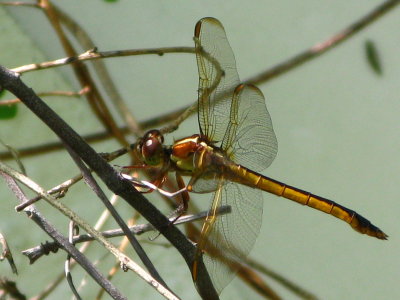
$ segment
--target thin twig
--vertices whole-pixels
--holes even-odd
[[[47,243],[25,250],[21,253],[29,258],[31,264],[33,263],[48,252],[46,249],[51,249],[52,252],[55,252],[58,247],[57,243],[53,242],[47,242]],[[205,218],[209,212],[205,211],[194,215],[188,215],[180,217],[173,225],[179,225],[194,222]],[[130,226],[129,229],[132,233],[136,235],[140,235],[147,232],[156,230],[151,224],[141,224],[139,225]],[[111,238],[123,236],[125,235],[122,229],[114,229],[101,232],[101,233],[105,238]],[[92,241],[95,239],[89,234],[83,234],[74,237],[73,240],[74,244],[85,242]],[[221,215],[223,214],[230,213],[230,207],[223,206],[219,208],[217,213]],[[175,220],[175,216],[169,219],[171,222]]]
[[[20,158],[21,158],[18,151],[0,139],[0,144],[4,146],[3,147],[7,149],[7,152],[11,157],[17,164],[19,168],[20,171],[24,174],[26,174],[26,170],[25,167]]]
[[[249,257],[245,258],[245,263],[254,269],[267,276],[271,278],[295,294],[303,299],[307,299],[312,300],[318,299],[317,296],[304,289],[303,288],[274,271],[266,267],[260,263],[253,259]]]
[[[26,300],[27,298],[25,294],[21,293],[21,292],[17,286],[16,282],[9,279],[5,277],[0,277],[0,297],[4,297],[7,298],[7,295],[10,299],[17,300]]]
[[[399,0],[390,0],[384,2],[367,14],[348,26],[344,29],[326,40],[316,44],[310,48],[279,64],[255,76],[249,78],[244,82],[251,84],[262,84],[294,69],[311,60],[316,58],[339,45],[370,25],[397,6],[400,2]]]
[[[12,252],[8,244],[6,239],[2,233],[0,232],[0,246],[1,251],[0,256],[0,262],[2,262],[6,258],[14,274],[18,275],[17,267],[16,266],[13,257]]]
[[[83,178],[82,174],[79,174],[75,176],[54,187],[47,191],[48,194],[52,195],[57,193],[64,194],[65,194],[68,189],[73,185],[80,181]],[[108,162],[109,162],[115,159],[128,152],[131,148],[135,146],[136,145],[131,145],[130,147],[126,147],[122,148],[110,153],[102,153],[101,156]],[[20,204],[15,207],[16,211],[19,212],[40,200],[42,198],[39,196],[37,196],[33,198]]]
[[[120,267],[116,262],[109,271],[107,277],[108,280],[112,280],[112,279],[121,269]],[[119,251],[124,252],[129,245],[129,241],[125,236],[120,243],[119,247]],[[99,290],[95,298],[96,299],[100,300],[103,296],[105,291],[103,289],[99,289]],[[128,222],[128,226],[133,226],[135,223],[135,219],[137,218],[131,218]],[[84,281],[82,278],[82,281],[81,286],[83,285]],[[139,215],[137,214],[136,214],[137,216]]]
[[[29,7],[40,8],[40,7],[37,3],[33,3],[18,1],[13,1],[11,2],[0,2],[0,5],[7,6],[25,6]]]
[[[68,255],[64,265],[64,270],[66,279],[71,291],[77,300],[82,300],[81,296],[80,295],[76,289],[73,280],[70,267],[71,263],[71,257],[72,256]],[[77,227],[73,221],[69,221],[69,227],[68,242],[74,246],[76,245],[73,242],[73,236],[79,232],[79,227]]]
[[[220,62],[215,59],[211,54],[204,50],[199,40],[195,37],[194,39],[195,43],[195,52],[197,56],[202,56],[202,58],[212,64],[214,68],[213,73],[215,74],[215,78],[208,88],[198,92],[204,95],[209,95],[216,90],[221,80],[224,75],[224,71],[221,66]],[[170,133],[176,130],[182,122],[188,118],[189,116],[197,111],[199,106],[202,99],[198,99],[177,118],[167,126],[159,130],[163,134]],[[224,98],[220,97],[220,99],[216,99],[216,101],[222,100]]]
[[[156,55],[161,56],[165,54],[174,53],[188,53],[193,54],[195,51],[193,47],[164,47],[166,48],[143,49],[118,50],[114,51],[108,51],[98,52],[97,49],[92,49],[85,52],[77,56],[73,56],[45,62],[34,64],[30,64],[18,67],[11,70],[15,72],[21,74],[32,71],[53,68],[70,64],[75,63],[81,61],[98,59],[103,58],[122,57],[127,56],[150,55]]]
[[[43,97],[55,96],[74,97],[80,97],[89,91],[89,88],[85,88],[78,92],[64,91],[39,92],[38,94],[37,92],[38,96]],[[0,100],[0,106],[5,106],[14,104],[21,103],[20,99],[16,98],[12,99],[10,99]]]

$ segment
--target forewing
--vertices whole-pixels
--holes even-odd
[[[230,108],[230,103],[233,92],[235,88],[239,83],[239,77],[236,68],[236,64],[233,52],[229,44],[224,28],[220,22],[216,19],[207,17],[202,19],[196,24],[195,31],[196,54],[199,77],[198,104],[198,118],[201,133],[207,137],[210,141],[217,142],[221,141],[225,132],[229,119],[228,112]]]
[[[217,191],[212,198],[214,211],[219,207],[227,205],[231,207],[231,213],[218,216],[206,236],[201,235],[201,239],[206,239],[198,243],[204,243],[203,255],[203,259],[214,286],[218,293],[232,280],[240,265],[244,258],[247,257],[253,247],[259,232],[261,224],[263,203],[261,191],[242,185],[228,182],[221,187],[221,194]]]
[[[257,172],[260,172],[269,166],[276,157],[278,146],[271,119],[265,104],[265,99],[261,91],[256,87],[252,85],[239,85],[235,90],[233,95],[228,126],[221,147],[233,161]]]

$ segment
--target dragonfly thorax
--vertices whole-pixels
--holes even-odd
[[[200,136],[197,134],[192,136],[178,140],[176,141],[172,147],[171,155],[171,159],[175,164],[176,168],[181,171],[189,172],[193,172],[195,168],[194,159],[195,153],[201,150],[203,146],[201,145]]]
[[[226,158],[217,147],[211,146],[197,134],[177,141],[172,147],[171,155],[170,157],[178,170],[187,173],[200,173],[212,171],[214,169],[220,169],[226,162]]]

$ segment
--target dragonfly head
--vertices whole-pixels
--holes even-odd
[[[155,166],[159,165],[163,163],[164,155],[163,142],[164,144],[164,138],[160,131],[156,130],[151,130],[147,132],[139,142],[137,146],[137,150],[140,156],[144,163],[151,166]]]

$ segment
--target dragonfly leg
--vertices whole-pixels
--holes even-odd
[[[142,189],[146,188],[149,190],[143,191],[139,191],[142,193],[150,193],[156,190],[162,194],[168,197],[172,197],[182,192],[183,191],[179,191],[172,193],[170,193],[162,189],[161,188],[165,180],[165,176],[163,176],[151,182],[145,181],[146,180],[141,180],[134,176],[129,175],[125,173],[121,173],[121,176],[125,179],[129,180],[136,188],[142,188]]]
[[[190,197],[187,188],[183,179],[177,172],[176,174],[176,180],[179,190],[176,192],[179,192],[181,196],[180,198],[180,202],[176,210],[175,209],[174,215],[176,215],[175,219],[170,224],[174,224],[181,216],[187,212],[188,207],[188,203],[190,199]]]
[[[135,165],[125,166],[120,167],[123,169],[146,169],[150,168],[150,166],[142,163],[142,164]]]

